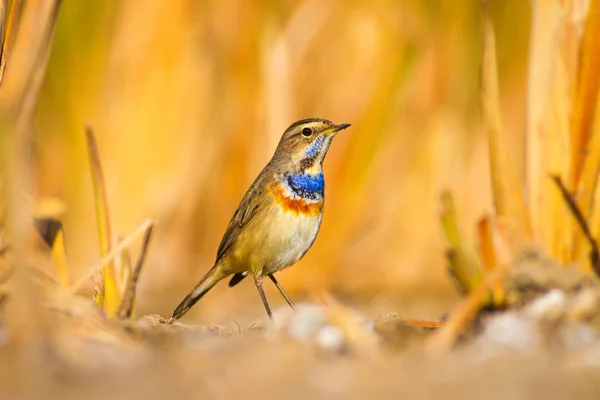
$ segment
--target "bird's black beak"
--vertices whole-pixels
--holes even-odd
[[[329,133],[335,133],[345,129],[351,126],[351,124],[341,124],[337,125],[334,125],[330,128]]]

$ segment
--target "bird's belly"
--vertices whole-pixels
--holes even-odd
[[[296,263],[306,253],[313,243],[317,235],[323,214],[311,215],[304,215],[289,211],[284,211],[280,206],[275,204],[264,218],[249,229],[245,230],[244,234],[239,237],[235,247],[232,263],[236,270],[250,270],[255,273],[262,270],[263,274],[270,274],[288,267]]]
[[[294,213],[277,211],[277,215],[268,235],[272,253],[271,257],[266,257],[264,267],[266,273],[272,273],[288,267],[296,263],[309,249],[315,240],[321,223],[322,215],[310,216],[295,215]]]

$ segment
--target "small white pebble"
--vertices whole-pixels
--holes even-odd
[[[555,289],[548,292],[548,293],[532,302],[525,310],[528,315],[537,319],[557,319],[564,313],[567,300],[563,291]]]
[[[316,337],[316,341],[320,348],[325,349],[323,350],[337,351],[341,350],[344,344],[344,335],[341,329],[337,327],[333,326],[326,326],[319,330]]]
[[[325,325],[326,319],[325,311],[322,307],[313,305],[302,305],[297,307],[297,313],[290,318],[287,325],[287,332],[290,337],[296,340],[303,341],[307,341],[321,327]]]
[[[487,324],[482,338],[489,342],[490,344],[512,349],[523,351],[531,349],[539,342],[539,333],[537,325],[534,321],[514,313],[505,313],[491,319]]]

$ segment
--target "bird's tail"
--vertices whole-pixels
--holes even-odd
[[[196,285],[192,291],[186,296],[173,312],[171,319],[179,319],[206,293],[218,282],[226,276],[217,266],[214,266]]]

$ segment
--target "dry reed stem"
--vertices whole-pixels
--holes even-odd
[[[99,242],[101,256],[104,257],[110,252],[112,244],[112,236],[110,220],[110,212],[108,204],[107,193],[97,143],[92,126],[86,125],[86,135],[90,160],[90,164],[96,216]],[[105,265],[103,271],[103,280],[96,298],[98,305],[102,307],[110,319],[114,316],[121,302],[121,295],[119,282],[117,282],[117,274],[114,260],[113,259]]]
[[[6,32],[7,12],[8,4],[8,0],[0,0],[0,83],[1,85],[5,64],[5,50]]]
[[[51,254],[53,263],[58,272],[58,276],[60,284],[65,288],[69,286],[69,274],[67,261],[66,254],[66,250],[64,236],[64,231],[61,224],[61,229],[58,233],[55,239]]]
[[[529,217],[527,213],[518,176],[506,146],[501,120],[496,55],[495,35],[492,22],[488,14],[485,2],[482,3],[482,16],[484,47],[483,52],[481,99],[485,126],[488,134],[490,165],[494,203],[497,216],[514,220],[519,225],[518,229],[529,235],[531,231]]]
[[[13,0],[12,4],[9,5],[8,0],[0,0],[0,85],[2,84],[4,73],[11,49],[14,42],[14,39],[17,28],[17,22],[19,21],[22,8],[22,0]]]
[[[597,241],[595,239],[592,234],[588,224],[577,203],[564,185],[560,176],[555,175],[551,177],[558,187],[564,200],[567,204],[569,209],[576,220],[591,248],[590,256],[590,263],[597,276],[600,276],[600,253]]]
[[[600,105],[598,101],[600,57],[600,1],[592,1],[589,5],[578,62],[576,89],[574,95],[571,125],[573,148],[574,163],[573,174],[574,183],[572,187],[576,194],[576,201],[582,213],[589,216],[593,234],[598,235],[595,228],[596,215],[600,212],[594,202],[599,203],[598,196],[598,176],[600,169],[600,138],[599,115]],[[581,259],[585,247],[582,235],[574,232],[573,259],[577,260]]]
[[[451,273],[456,279],[460,286],[463,293],[468,293],[479,285],[483,278],[483,269],[478,258],[465,242],[458,227],[458,220],[453,198],[450,192],[445,191],[441,194],[442,210],[440,214],[440,218],[444,233],[450,249],[448,255]]]
[[[576,82],[576,88],[574,92],[573,108],[571,114],[571,151],[572,163],[570,187],[578,187],[586,157],[590,150],[589,146],[600,84],[600,0],[590,0],[579,55]],[[585,210],[588,205],[583,205]],[[585,197],[589,198],[589,194]]]
[[[593,197],[593,201],[590,205],[589,214],[589,223],[593,237],[600,237],[600,168],[600,144],[600,123],[596,123],[594,127],[595,131],[594,136],[591,143],[592,153],[587,161],[591,164],[592,160],[596,160],[596,174],[593,189],[594,192]],[[600,121],[600,103],[597,104],[596,117],[596,121]],[[585,170],[589,169],[586,166]]]
[[[121,303],[117,312],[117,316],[121,319],[129,319],[132,317],[134,310],[136,297],[137,285],[147,253],[153,230],[154,225],[152,221],[146,230],[142,246],[141,252],[135,267],[129,277],[125,290],[123,294]]]
[[[497,262],[497,256],[495,250],[494,238],[495,226],[495,222],[491,220],[491,217],[487,216],[479,220],[478,228],[480,251],[481,256],[485,270],[488,272],[496,268]],[[491,300],[494,305],[499,306],[504,302],[504,291],[501,284],[492,288],[492,296]]]
[[[555,41],[554,37],[553,22],[556,6],[553,2],[542,0],[531,0],[531,28],[527,90],[526,150],[525,155],[527,200],[532,224],[532,229],[535,237],[539,237],[539,233],[544,230],[543,225],[546,218],[541,215],[540,206],[542,193],[540,186],[543,182],[540,178],[545,172],[542,165],[543,145],[545,138],[541,129],[547,100],[553,48]]]
[[[126,289],[128,281],[133,271],[132,262],[130,251],[127,247],[121,251],[121,256],[116,258],[115,259],[116,270],[118,274],[118,279],[121,284],[121,292],[124,293]],[[119,241],[123,239],[120,237]]]
[[[598,107],[598,91],[600,87],[600,76],[598,70],[600,64],[600,1],[592,0],[588,5],[586,15],[585,9],[577,10],[577,15],[585,15],[585,20],[582,25],[583,36],[577,35],[576,39],[579,44],[577,53],[573,55],[572,81],[571,100],[572,107],[569,117],[571,167],[567,175],[560,172],[561,176],[568,177],[567,186],[573,190],[576,195],[575,199],[581,211],[588,216],[591,212],[600,162],[600,141],[597,137],[598,133],[596,111]],[[572,233],[572,242],[569,247],[569,261],[581,261],[583,257],[583,252],[586,247],[585,239],[580,230],[573,226]]]
[[[528,168],[534,166],[535,174],[528,174],[528,190],[536,195],[529,198],[531,222],[534,226],[535,240],[542,244],[552,256],[561,263],[571,262],[570,253],[572,234],[571,220],[564,207],[563,201],[552,183],[547,177],[549,173],[568,176],[570,165],[568,148],[569,140],[568,116],[570,111],[570,93],[572,62],[575,44],[575,29],[571,29],[570,23],[569,5],[560,5],[556,2],[534,2],[534,23],[538,18],[541,25],[537,36],[532,37],[530,73],[529,78],[539,84],[529,86],[529,98],[536,101],[528,105],[538,111],[536,121],[529,121],[528,125],[535,124],[535,130],[531,143],[537,147],[527,149]],[[529,159],[535,151],[536,165],[532,164]],[[543,54],[544,59],[533,60]]]
[[[494,251],[493,243],[492,230],[492,223],[489,216],[486,216],[479,221],[478,226],[478,232],[480,247],[480,252],[484,267],[488,270],[494,269],[496,262]]]
[[[567,70],[562,60],[560,49],[557,43],[554,49],[552,64],[552,78],[545,117],[541,127],[544,137],[542,144],[542,175],[538,177],[541,188],[541,195],[539,199],[540,219],[539,225],[541,229],[537,238],[557,261],[564,264],[571,261],[571,251],[573,235],[573,228],[572,221],[565,209],[562,198],[548,178],[548,174],[555,174],[568,177],[571,161],[567,150],[569,139],[568,117],[570,106],[567,94],[570,80]]]

